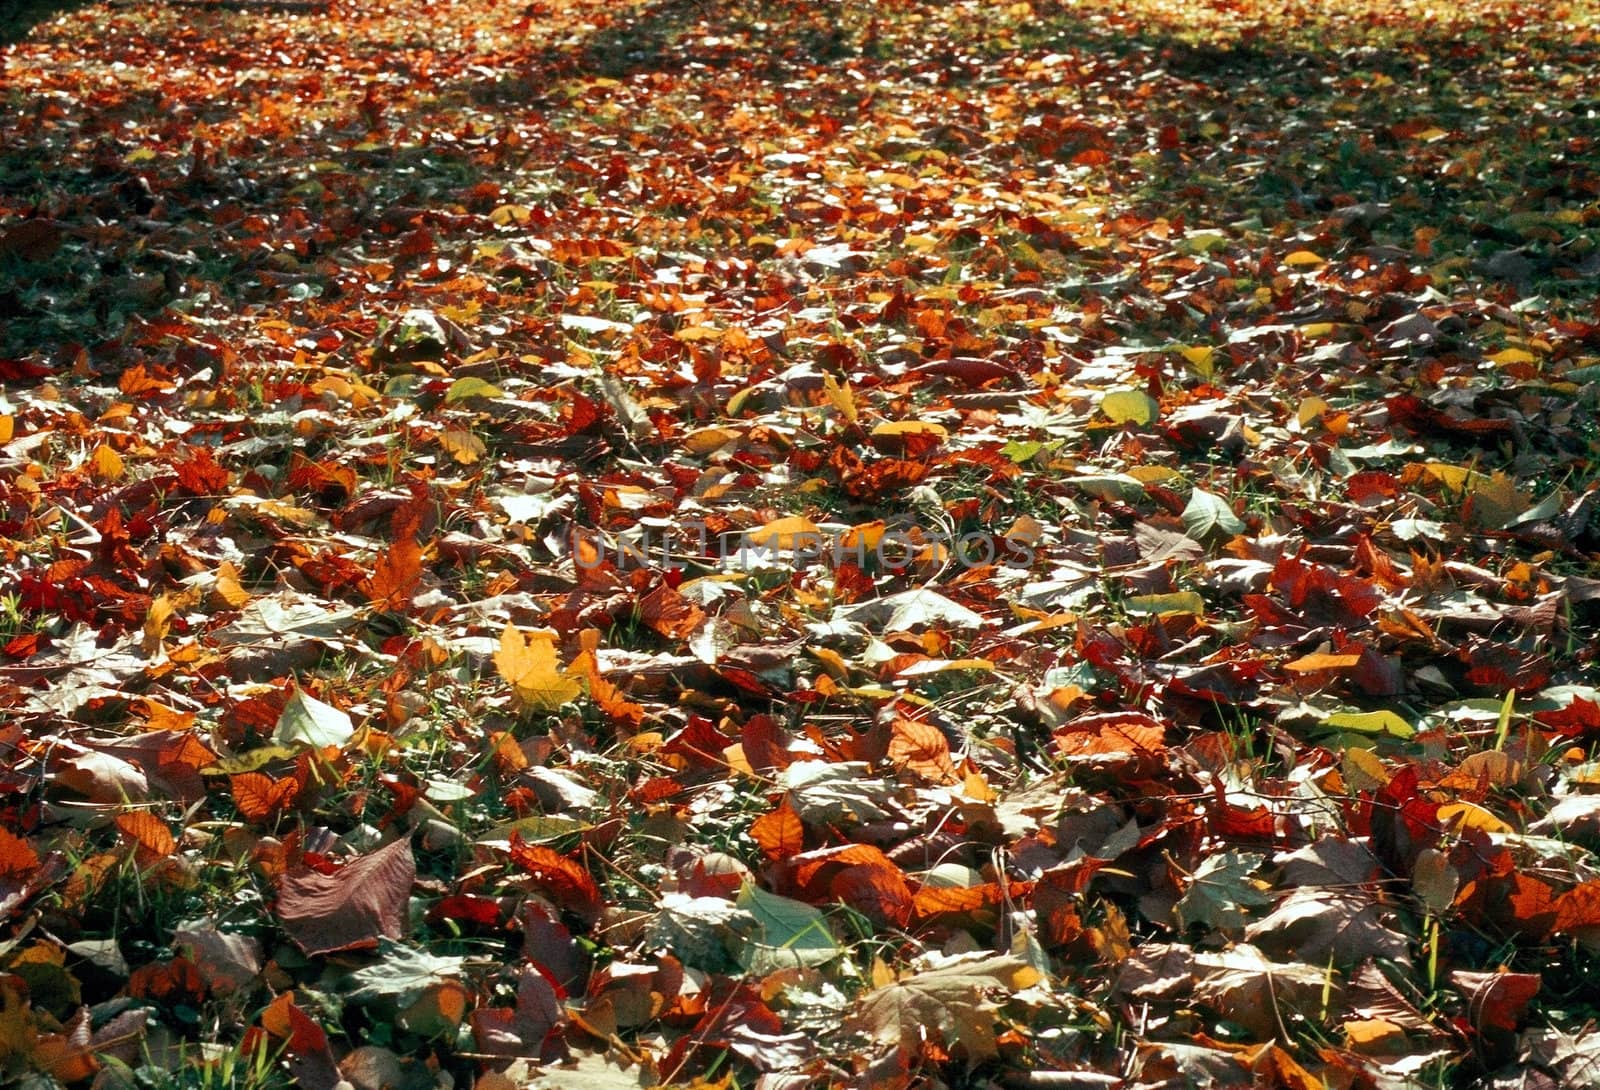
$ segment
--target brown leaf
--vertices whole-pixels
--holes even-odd
[[[1020,958],[983,952],[956,957],[930,969],[919,969],[860,998],[849,1022],[881,1044],[892,1045],[916,1055],[925,1039],[963,1049],[969,1062],[977,1063],[998,1054],[994,1030],[995,1006],[988,997],[995,992],[1013,992],[1031,970]]]
[[[1453,971],[1449,978],[1452,985],[1468,1000],[1468,1015],[1475,1029],[1513,1032],[1519,1028],[1528,1007],[1542,987],[1542,977],[1535,973]]]
[[[314,872],[289,873],[280,880],[277,915],[289,937],[307,954],[315,955],[344,950],[375,947],[381,937],[398,938],[404,934],[407,921],[407,908],[416,869],[409,839],[402,838],[372,853],[357,859],[330,876]]]
[[[705,619],[705,612],[667,584],[663,583],[639,600],[638,607],[640,619],[653,630],[670,639],[685,639],[698,629]]]
[[[1339,964],[1349,964],[1374,956],[1404,962],[1409,959],[1409,944],[1403,935],[1389,925],[1387,910],[1367,893],[1307,888],[1292,891],[1270,915],[1246,928],[1246,938],[1270,952],[1285,954],[1315,965],[1326,965],[1330,959]]]

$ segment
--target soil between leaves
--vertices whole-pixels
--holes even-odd
[[[0,1078],[94,1085],[633,1086],[1376,1086],[1584,1085],[1598,1068],[1598,573],[1595,7],[1077,4],[395,3],[299,11],[91,5],[40,24],[6,52],[0,134],[1,535]]]

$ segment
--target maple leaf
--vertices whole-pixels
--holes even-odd
[[[578,697],[582,691],[582,682],[562,669],[557,657],[553,638],[537,631],[526,636],[508,624],[503,633],[494,660],[501,677],[509,683],[519,704],[529,710],[552,712]]]
[[[925,1039],[963,1049],[969,1062],[977,1063],[998,1054],[993,1024],[998,1007],[989,997],[997,992],[1012,993],[1024,985],[1035,972],[1022,959],[1008,954],[976,953],[938,960],[932,967],[914,969],[902,978],[867,993],[857,1003],[848,1023],[878,1042],[916,1054]]]
[[[1191,876],[1189,888],[1175,906],[1179,920],[1185,927],[1198,923],[1215,930],[1232,930],[1244,926],[1250,909],[1270,904],[1273,898],[1248,876],[1261,865],[1265,857],[1259,854],[1231,850],[1207,857]]]
[[[381,554],[375,562],[373,574],[367,586],[367,592],[372,602],[381,608],[394,609],[401,608],[408,604],[421,581],[423,548],[409,532],[397,537],[393,544]]]

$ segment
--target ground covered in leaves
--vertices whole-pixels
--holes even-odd
[[[0,92],[0,1080],[30,1087],[812,1087],[1564,1087],[1600,1080],[1600,468],[1599,54],[1593,6],[1401,3],[691,2],[335,0],[333,6],[120,2],[70,10],[6,48]]]

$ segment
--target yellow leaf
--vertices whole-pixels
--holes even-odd
[[[0,415],[0,444],[6,443],[10,442],[14,434],[14,418],[10,415]]]
[[[1515,831],[1510,826],[1482,807],[1467,801],[1441,805],[1436,813],[1440,823],[1448,828],[1453,824],[1462,829],[1473,829],[1488,833],[1509,833]]]
[[[526,637],[512,625],[506,625],[494,661],[501,677],[511,685],[518,703],[531,710],[552,712],[576,698],[582,691],[581,682],[561,669],[556,653],[553,636],[538,631]]]
[[[1182,473],[1172,467],[1155,465],[1140,465],[1127,468],[1125,475],[1143,484],[1154,483],[1158,484],[1173,485],[1177,482],[1185,482],[1186,480]]]
[[[733,428],[712,426],[698,429],[685,435],[682,446],[692,454],[706,454],[720,449],[741,438],[744,432]]]
[[[1475,475],[1471,470],[1445,463],[1431,462],[1417,467],[1420,473],[1432,478],[1449,491],[1458,493],[1464,491],[1470,481]]]
[[[440,446],[460,465],[473,465],[487,453],[487,448],[483,441],[466,428],[450,428],[441,433],[439,437]]]
[[[1315,267],[1325,263],[1324,259],[1320,255],[1308,250],[1298,250],[1287,255],[1284,259],[1283,264],[1296,268],[1307,267]]]
[[[108,482],[120,480],[125,470],[123,459],[110,447],[102,444],[96,448],[91,457],[91,473],[97,479]]]
[[[1475,525],[1490,529],[1502,529],[1530,507],[1529,495],[1517,488],[1513,480],[1503,472],[1497,471],[1488,477],[1479,475],[1470,488],[1471,506],[1469,521]]]
[[[1205,611],[1204,600],[1197,592],[1189,591],[1172,593],[1131,596],[1124,601],[1124,609],[1131,614],[1152,614],[1185,613],[1203,617]]]
[[[1326,401],[1320,397],[1313,395],[1302,400],[1297,410],[1296,417],[1297,424],[1303,429],[1308,425],[1320,419],[1329,411],[1330,407]]]
[[[222,608],[233,609],[240,609],[249,603],[252,596],[242,585],[237,568],[230,561],[223,561],[219,565],[216,575],[216,582],[211,592],[211,596]]]
[[[490,212],[490,221],[497,226],[520,226],[528,224],[533,219],[533,210],[527,206],[511,204],[498,206]]]
[[[1341,712],[1332,714],[1325,719],[1325,725],[1332,728],[1366,734],[1387,734],[1400,738],[1408,738],[1415,734],[1415,728],[1395,712],[1386,710],[1371,712]]]
[[[1103,397],[1099,407],[1102,414],[1115,424],[1132,423],[1142,425],[1149,424],[1159,416],[1159,405],[1144,391],[1130,389],[1110,392]]]
[[[824,374],[824,390],[829,401],[839,412],[849,424],[856,424],[858,417],[858,410],[854,402],[853,395],[848,382],[841,384],[830,374]]]
[[[1304,337],[1313,339],[1325,337],[1342,328],[1341,324],[1330,322],[1314,322],[1300,326],[1299,331]]]
[[[446,392],[444,400],[446,404],[453,404],[473,398],[497,398],[503,396],[503,391],[498,387],[478,377],[470,376],[455,380]]]
[[[147,654],[155,653],[169,632],[172,618],[175,612],[175,603],[169,595],[161,594],[153,600],[148,610],[143,629],[143,647]]]
[[[1351,790],[1357,791],[1370,790],[1387,785],[1393,779],[1378,757],[1369,750],[1353,747],[1345,750],[1340,771]]]
[[[944,440],[948,435],[948,430],[936,422],[911,420],[905,421],[886,422],[873,427],[871,435],[878,436],[931,435]]]
[[[962,787],[962,793],[967,797],[980,802],[994,802],[1000,797],[980,771],[968,771],[965,775]]]
[[[1515,348],[1508,348],[1487,357],[1492,362],[1501,366],[1516,364],[1525,364],[1535,362],[1536,358],[1533,354],[1523,349]]]
[[[753,547],[764,549],[792,550],[802,547],[819,548],[822,542],[822,534],[819,528],[809,520],[800,516],[790,516],[771,521],[746,533],[745,540]]]
[[[850,667],[841,654],[831,648],[809,647],[807,653],[819,662],[828,675],[842,682],[848,684],[850,680]]]
[[[1210,346],[1194,346],[1181,348],[1181,354],[1195,372],[1207,380],[1211,379],[1215,373],[1215,361],[1216,349]]]

